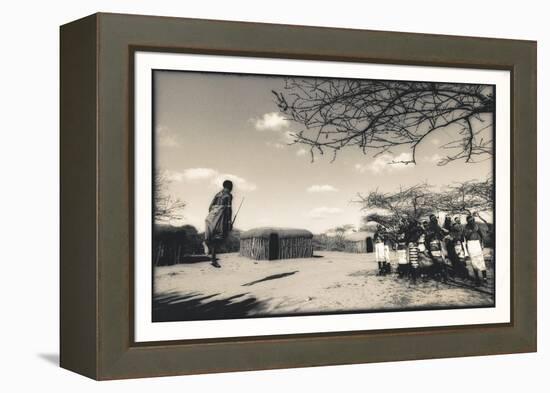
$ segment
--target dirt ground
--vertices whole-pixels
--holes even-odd
[[[159,267],[155,268],[153,321],[173,321],[249,317],[253,316],[311,314],[334,312],[370,311],[492,306],[494,302],[492,279],[492,270],[489,270],[489,284],[478,288],[474,287],[471,282],[454,279],[445,284],[432,279],[420,280],[414,285],[408,278],[399,278],[396,274],[378,276],[374,254],[356,254],[340,252],[316,252],[314,258],[271,261],[256,261],[242,257],[235,253],[219,255],[221,268],[212,267],[204,258],[197,258],[194,263]]]

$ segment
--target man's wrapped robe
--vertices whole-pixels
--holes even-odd
[[[487,269],[486,268],[483,252],[480,241],[476,239],[477,240],[467,240],[466,244],[467,246],[467,251],[470,257],[473,268],[479,271],[483,271]]]
[[[466,249],[471,261],[472,265],[476,270],[481,271],[486,270],[485,260],[484,259],[482,243],[483,239],[483,234],[481,230],[477,224],[472,223],[465,226],[464,234],[466,241]]]
[[[227,238],[228,234],[232,229],[232,194],[226,190],[222,190],[215,196],[210,205],[208,214],[205,220],[205,242],[210,243],[214,241],[222,241]]]
[[[389,262],[390,260],[389,251],[389,247],[384,244],[384,242],[380,241],[375,243],[375,251],[376,261],[379,262]]]

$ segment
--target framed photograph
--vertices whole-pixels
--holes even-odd
[[[61,27],[61,366],[96,379],[107,379],[525,352],[536,351],[536,133],[536,42],[110,14],[96,14]]]

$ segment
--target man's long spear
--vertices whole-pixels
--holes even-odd
[[[240,204],[238,209],[232,221],[232,225],[231,223],[232,227],[234,223],[241,208],[244,202],[244,197],[243,197]]]

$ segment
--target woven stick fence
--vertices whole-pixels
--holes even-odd
[[[265,260],[269,259],[269,239],[261,238],[249,238],[245,239],[240,239],[240,249],[239,254],[246,257],[257,260]]]
[[[300,258],[309,258],[313,256],[313,245],[311,232],[299,229],[275,228],[257,228],[241,234],[240,249],[240,255],[257,260],[283,259]]]
[[[279,259],[304,258],[309,258],[313,256],[313,248],[312,239],[300,238],[288,238],[284,239],[279,239]]]

